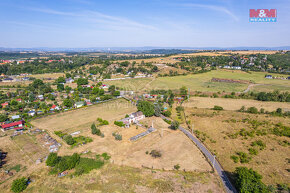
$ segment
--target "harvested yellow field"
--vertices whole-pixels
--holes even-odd
[[[226,110],[231,110],[235,111],[240,109],[243,105],[247,108],[251,107],[255,107],[258,109],[264,108],[267,111],[274,111],[278,108],[281,108],[286,110],[290,110],[290,103],[284,102],[267,102],[254,100],[246,99],[237,99],[219,98],[199,97],[191,97],[189,101],[185,103],[184,104],[185,107],[190,107],[190,108],[194,107],[201,108],[213,108],[215,105],[223,107]]]

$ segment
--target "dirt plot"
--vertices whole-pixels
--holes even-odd
[[[7,186],[11,181],[20,176],[26,175],[37,169],[40,166],[36,164],[36,160],[40,158],[43,160],[48,154],[48,149],[44,147],[42,142],[37,139],[37,136],[33,135],[24,134],[12,138],[11,140],[10,136],[0,137],[0,149],[7,153],[7,157],[4,160],[5,162],[3,166],[0,170],[0,189]],[[9,169],[14,174],[11,176],[7,175],[4,171]],[[13,168],[17,167],[18,165],[19,171],[14,170]],[[8,181],[8,183],[5,182]],[[7,188],[10,189],[10,187]]]
[[[258,109],[264,108],[267,111],[273,111],[277,109],[278,108],[286,109],[290,109],[290,103],[284,102],[264,102],[255,100],[245,99],[233,99],[219,98],[199,97],[191,97],[189,101],[189,102],[184,103],[185,107],[209,108],[213,108],[215,105],[223,107],[226,110],[239,110],[243,105],[247,108],[251,107],[255,107]]]
[[[274,184],[289,183],[289,165],[288,161],[289,157],[289,145],[287,145],[287,140],[289,144],[289,138],[282,136],[278,136],[271,133],[271,129],[275,127],[275,124],[280,123],[289,127],[290,122],[289,118],[277,117],[262,115],[256,115],[231,111],[222,111],[218,112],[211,110],[205,109],[185,108],[187,119],[194,125],[194,129],[202,133],[199,134],[210,151],[215,153],[217,157],[226,171],[233,172],[236,167],[243,166],[250,168],[252,168],[260,173],[263,177],[263,181],[267,184]],[[248,154],[252,158],[248,163],[235,163],[231,158],[231,156],[236,155],[236,152],[243,152]],[[260,140],[265,144],[265,148],[261,150],[256,146],[251,146],[252,142],[256,141]],[[257,133],[251,136],[245,135],[243,133],[257,131],[266,132],[266,135],[257,135]],[[249,148],[254,148],[258,150],[258,155],[251,155],[249,152]],[[245,132],[241,133],[241,129],[245,129]],[[244,119],[249,121],[242,122]]]
[[[143,121],[150,123],[154,120],[154,127],[158,130],[134,142],[130,142],[130,138],[142,132],[146,131],[146,129],[140,127],[132,126],[129,128],[122,128],[112,125],[104,126],[100,128],[106,137],[103,138],[92,135],[89,128],[90,124],[85,127],[80,129],[82,131],[80,135],[87,136],[93,138],[93,142],[87,144],[73,149],[69,148],[61,148],[59,153],[64,155],[71,154],[74,152],[79,152],[79,153],[87,151],[94,153],[108,152],[112,157],[112,162],[119,165],[125,165],[139,168],[144,167],[159,169],[173,170],[174,165],[179,164],[181,169],[185,169],[187,171],[197,171],[202,172],[212,170],[209,164],[205,159],[201,152],[197,148],[184,134],[179,131],[173,131],[169,129],[167,124],[160,118],[153,118],[147,119],[147,118]],[[153,158],[150,154],[151,150],[156,150],[160,151],[162,155],[161,158]],[[122,135],[122,141],[117,141],[112,135],[113,132]],[[163,132],[163,137],[160,136]],[[162,127],[163,131],[160,131]]]
[[[150,126],[153,120],[154,127],[158,130],[135,142],[130,142],[130,138],[142,132],[146,131],[146,129],[140,127],[132,126],[129,128],[121,128],[114,125],[113,121],[123,118],[125,115],[136,111],[136,107],[130,104],[126,101],[122,99],[94,106],[73,111],[46,117],[32,121],[32,124],[39,128],[48,130],[49,131],[63,131],[67,133],[71,133],[76,131],[80,131],[80,135],[93,138],[93,142],[72,149],[63,143],[64,144],[60,149],[60,154],[64,155],[71,154],[75,152],[80,152],[90,151],[93,153],[99,153],[108,152],[111,156],[115,164],[122,165],[126,165],[136,167],[146,167],[171,170],[173,169],[174,165],[179,164],[181,169],[193,171],[210,171],[211,167],[197,148],[186,136],[179,131],[173,131],[167,128],[170,126],[160,118],[147,118],[142,121],[144,124]],[[106,136],[103,138],[91,134],[90,127],[92,123],[96,123],[98,116],[109,121],[110,125],[100,127],[101,131]],[[153,158],[149,153],[153,150],[159,150],[162,154],[161,158]],[[122,135],[122,141],[117,141],[112,135],[113,132],[118,133]],[[54,136],[58,140],[62,141],[59,137]],[[145,154],[147,150],[149,154]]]

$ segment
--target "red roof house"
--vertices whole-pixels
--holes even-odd
[[[7,102],[6,102],[1,104],[2,106],[2,108],[4,108],[10,104]]]
[[[10,123],[4,124],[0,126],[2,129],[4,131],[12,129],[18,130],[23,129],[23,124],[24,126],[25,121],[22,120],[20,121]]]

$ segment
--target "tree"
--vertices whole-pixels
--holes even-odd
[[[236,188],[237,188],[239,192],[244,193],[260,193],[269,192],[267,189],[266,185],[261,181],[262,177],[262,176],[252,169],[249,169],[245,167],[237,167],[234,173],[235,181]]]
[[[78,86],[83,85],[87,85],[88,83],[88,79],[83,78],[79,78],[78,80],[77,78],[77,82]]]
[[[53,167],[59,162],[59,158],[56,153],[50,153],[46,161],[46,165],[49,166]]]
[[[111,85],[108,89],[111,94],[113,94],[115,91],[115,85]]]
[[[35,88],[36,89],[37,89],[44,85],[44,82],[43,81],[39,79],[35,79],[32,84],[31,86]]]
[[[140,101],[137,106],[138,110],[143,112],[143,113],[146,117],[150,117],[154,115],[155,111],[154,109],[154,105],[151,103],[147,101]]]
[[[28,180],[24,177],[17,179],[13,181],[11,189],[13,192],[18,193],[23,191],[27,188],[28,184],[27,182]]]
[[[62,84],[57,84],[57,90],[59,91],[63,91],[64,89],[64,85]]]
[[[97,135],[100,136],[101,134],[101,133],[100,129],[96,128],[95,124],[93,123],[91,126],[91,131],[93,135]]]
[[[120,96],[120,91],[114,91],[113,96]]]
[[[64,106],[68,107],[68,108],[73,106],[73,103],[71,99],[64,99],[63,104]]]
[[[3,122],[7,120],[8,116],[5,114],[0,114],[0,122]]]
[[[177,130],[179,127],[180,123],[178,121],[174,121],[171,123],[171,127],[169,127],[173,130]]]
[[[180,95],[182,95],[186,96],[187,94],[187,88],[184,86],[180,88]]]
[[[60,78],[56,79],[56,83],[59,83],[57,84],[61,83],[65,83],[66,81],[64,77],[58,77]]]
[[[64,136],[65,143],[66,142],[68,145],[72,145],[76,142],[75,141],[71,135],[68,135]]]
[[[68,167],[70,169],[75,168],[76,165],[79,164],[80,160],[80,155],[78,153],[74,153],[72,156],[71,155],[67,161]]]

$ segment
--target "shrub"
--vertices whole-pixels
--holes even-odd
[[[101,155],[104,159],[104,160],[108,160],[112,157],[106,153],[104,153]]]
[[[117,133],[113,132],[112,134],[115,138],[115,140],[121,141],[122,139],[122,135],[121,135]]]
[[[100,126],[105,125],[109,125],[109,122],[106,120],[100,119],[102,118],[97,118],[97,122],[98,121]]]
[[[245,167],[239,167],[235,169],[234,175],[235,185],[238,191],[238,192],[245,193],[250,193],[269,192],[265,184],[262,183],[262,176],[255,171],[251,169],[249,169]]]
[[[252,141],[251,146],[259,146],[260,150],[263,150],[266,146],[265,142],[264,144],[262,140],[257,140],[253,142]]]
[[[171,124],[171,120],[163,119],[166,123]]]
[[[238,156],[234,155],[232,155],[231,158],[235,163],[238,163],[240,160]]]
[[[79,164],[75,167],[76,171],[75,175],[81,175],[85,173],[89,173],[90,171],[94,169],[98,169],[102,167],[104,164],[104,162],[100,160],[98,160],[87,158],[81,158]]]
[[[179,170],[180,169],[180,165],[179,164],[175,164],[177,165],[174,165],[174,169]]]
[[[171,123],[170,129],[171,128],[173,130],[177,130],[179,127],[180,123],[178,121],[174,121],[172,122]]]
[[[126,125],[121,121],[115,121],[114,124],[120,127],[124,127]]]
[[[101,132],[100,129],[96,128],[95,124],[92,124],[91,127],[91,131],[93,135],[96,135],[101,136]]]
[[[11,190],[16,193],[22,192],[23,191],[27,188],[28,184],[28,180],[24,177],[17,179],[12,182]]]
[[[254,148],[249,148],[249,154],[253,155],[257,155],[258,154],[258,150]]]
[[[162,112],[163,115],[167,117],[170,117],[171,116],[171,112],[169,110],[165,110],[167,111]]]
[[[161,152],[156,150],[152,150],[150,153],[151,156],[155,158],[158,158],[162,156]]]
[[[214,110],[223,110],[223,107],[215,105],[213,109]]]
[[[57,155],[56,153],[50,153],[46,161],[46,165],[49,166],[53,167],[58,163],[60,159]]]
[[[65,135],[63,138],[65,142],[69,145],[73,145],[75,142],[75,141],[71,135]]]
[[[138,110],[143,112],[143,113],[146,117],[150,117],[154,115],[155,111],[154,106],[153,104],[147,101],[140,101],[137,106]]]
[[[243,152],[237,152],[238,157],[239,155],[240,163],[249,163],[251,159],[250,155],[249,157],[247,153]]]
[[[248,114],[249,113],[256,114],[258,113],[258,109],[255,107],[251,107],[247,109]]]

